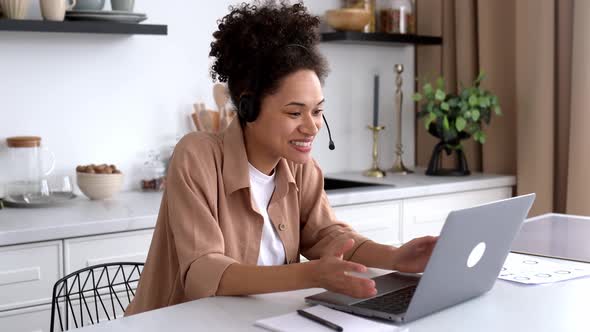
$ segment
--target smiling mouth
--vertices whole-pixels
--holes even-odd
[[[312,141],[290,141],[290,144],[292,144],[298,147],[311,147],[312,143]]]

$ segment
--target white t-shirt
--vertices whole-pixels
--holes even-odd
[[[259,212],[264,217],[264,222],[257,265],[261,266],[276,265],[282,265],[286,263],[285,250],[282,242],[279,237],[277,232],[268,215],[267,208],[275,188],[275,173],[269,176],[261,172],[249,163],[250,191]]]

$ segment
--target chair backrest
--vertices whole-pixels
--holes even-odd
[[[66,276],[56,282],[53,289],[50,331],[64,331],[114,319],[123,314],[125,309],[135,295],[135,291],[143,268],[144,263],[126,262],[119,262],[96,265],[81,269]]]

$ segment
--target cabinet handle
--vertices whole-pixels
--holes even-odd
[[[145,262],[147,255],[146,253],[134,253],[136,254],[123,255],[117,256],[105,257],[93,259],[87,259],[86,267],[100,264],[116,262]]]
[[[414,216],[414,220],[413,224],[423,224],[438,223],[442,223],[446,220],[447,214],[435,214],[437,215],[419,216]]]
[[[40,267],[32,267],[28,268],[6,271],[0,272],[0,286],[8,284],[26,282],[39,280],[41,279],[40,272]]]

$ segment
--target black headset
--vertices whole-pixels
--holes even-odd
[[[256,99],[251,95],[244,95],[240,97],[238,105],[238,114],[239,118],[244,120],[247,122],[252,122],[256,120],[258,116],[259,112],[259,105],[256,105]],[[331,136],[331,132],[325,116],[322,113],[322,117],[326,125],[328,131],[329,139],[329,149],[334,151],[335,145]]]
[[[259,112],[258,108],[255,104],[255,98],[251,95],[244,95],[240,97],[238,108],[238,116],[247,122],[251,122],[255,121],[258,116]]]

